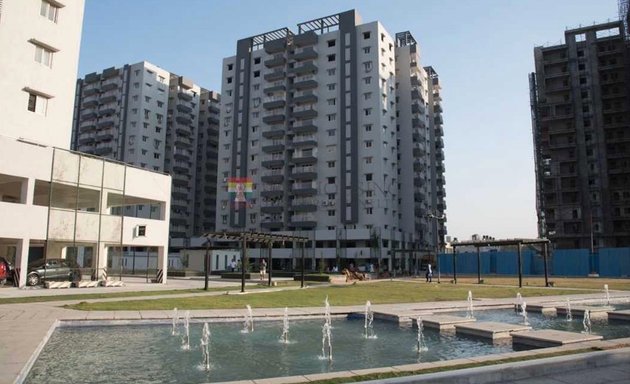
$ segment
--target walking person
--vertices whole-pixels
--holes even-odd
[[[260,266],[260,280],[264,280],[265,279],[266,271],[267,264],[265,259],[261,259]]]
[[[432,274],[433,274],[430,262],[427,267],[426,278],[426,282],[432,282]]]

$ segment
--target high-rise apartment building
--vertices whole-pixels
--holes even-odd
[[[92,73],[77,81],[73,138],[73,148],[82,152],[111,158],[143,168],[172,174],[172,185],[170,228],[170,238],[188,238],[196,234],[195,229],[195,214],[196,200],[214,200],[217,178],[206,177],[208,170],[205,163],[215,160],[207,157],[212,151],[199,146],[200,137],[215,136],[218,128],[216,112],[219,98],[216,93],[207,91],[186,78],[169,72],[146,61],[117,68],[109,68],[99,73]],[[133,209],[145,210],[136,214],[150,217],[154,208],[138,206]],[[203,151],[199,164],[199,149]],[[206,100],[202,100],[202,95],[209,95]]]
[[[311,237],[307,266],[315,267],[316,259],[326,259],[326,265],[338,264],[343,259],[356,259],[357,263],[378,263],[392,267],[408,268],[420,251],[433,250],[445,233],[444,221],[430,219],[444,213],[443,168],[442,135],[439,83],[435,70],[420,66],[419,46],[408,31],[393,36],[378,22],[362,24],[357,13],[352,10],[298,24],[297,34],[285,28],[238,40],[235,56],[224,59],[218,163],[217,230],[285,231]],[[251,182],[252,192],[245,205],[232,195],[227,183]],[[289,259],[292,250],[274,249],[274,258]]]
[[[69,151],[72,128],[72,113],[84,4],[83,0],[67,1],[43,0],[5,0],[0,2],[0,81],[0,215],[4,218],[0,224],[0,256],[6,257],[15,267],[14,283],[19,286],[38,284],[47,277],[28,270],[28,263],[40,259],[64,259],[70,266],[80,268],[81,278],[105,280],[109,269],[119,267],[118,251],[124,247],[145,247],[153,249],[153,271],[164,271],[167,265],[166,252],[168,245],[168,208],[170,197],[170,176],[145,171],[123,164]],[[120,214],[126,207],[148,203],[156,209],[152,218],[124,217]],[[167,281],[164,272],[162,281]]]
[[[558,248],[585,248],[593,250],[603,247],[630,247],[630,53],[628,49],[628,38],[621,22],[609,22],[565,31],[565,44],[534,48],[536,72],[530,75],[531,100],[536,169],[538,225],[540,235],[551,238]]]

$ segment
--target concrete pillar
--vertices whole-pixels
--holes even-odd
[[[26,279],[28,272],[28,258],[30,242],[29,238],[18,239],[16,245],[16,251],[15,268],[19,270],[19,283],[18,287],[23,289],[26,285]]]
[[[105,280],[107,272],[108,249],[107,245],[103,242],[99,242],[97,246],[97,256],[96,269],[97,267],[96,274],[97,280]]]
[[[162,284],[166,284],[167,282],[168,255],[165,247],[157,247],[157,264],[159,270],[160,268],[163,272],[162,277]]]
[[[28,178],[21,183],[20,203],[29,205],[33,205],[34,190],[35,184],[35,179],[31,178]]]

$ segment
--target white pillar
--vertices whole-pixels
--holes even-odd
[[[97,270],[96,277],[97,275],[97,280],[105,280],[106,276],[106,272],[108,256],[107,254],[108,248],[104,242],[100,242],[97,246],[98,261],[96,266]]]
[[[16,253],[15,268],[19,270],[19,288],[24,288],[26,285],[26,279],[28,272],[28,258],[30,242],[29,238],[18,239],[16,246]]]
[[[157,260],[157,264],[158,268],[162,270],[162,284],[166,284],[167,280],[168,257],[165,247],[157,247],[158,256]]]

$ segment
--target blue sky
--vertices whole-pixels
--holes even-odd
[[[188,77],[206,88],[220,90],[221,58],[234,55],[238,39],[283,27],[295,28],[297,23],[355,8],[360,13],[364,22],[379,20],[391,34],[409,29],[421,46],[422,65],[432,65],[439,74],[443,89],[448,233],[465,240],[475,233],[501,237],[536,237],[535,190],[528,82],[527,76],[533,69],[533,46],[555,44],[563,40],[565,29],[617,19],[617,0],[433,0],[376,0],[353,1],[329,0],[310,1],[260,0],[256,1],[220,0],[86,0],[79,70],[80,76],[109,67],[146,60],[165,69]]]

